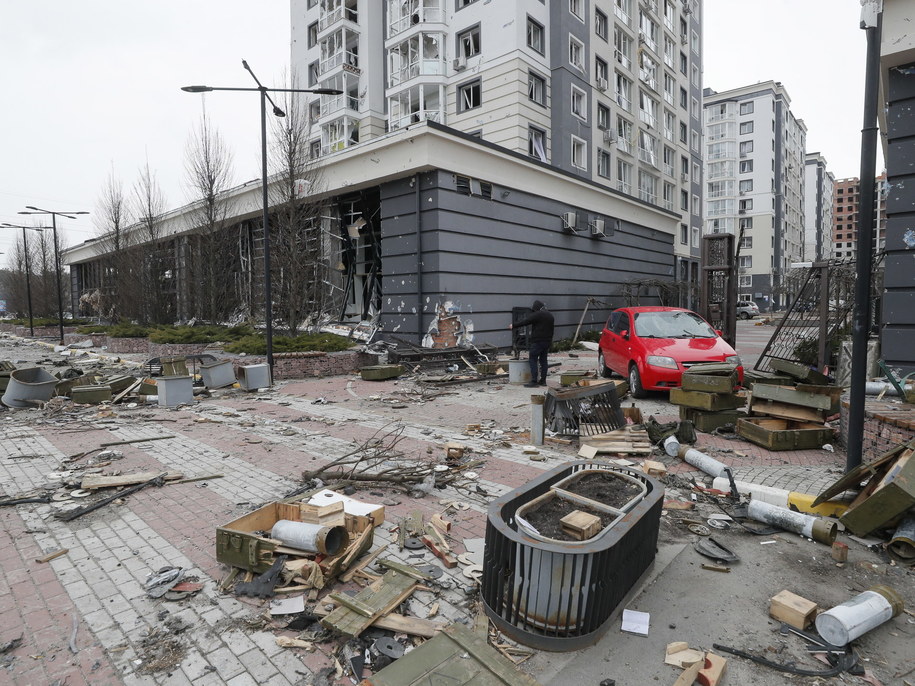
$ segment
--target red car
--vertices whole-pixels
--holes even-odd
[[[609,377],[612,371],[628,378],[631,395],[637,398],[645,398],[647,390],[665,390],[680,386],[683,371],[694,364],[712,362],[727,362],[737,365],[739,381],[743,381],[743,368],[737,354],[703,318],[694,312],[682,308],[641,306],[620,308],[612,312],[600,338],[599,347],[599,367],[603,377]]]

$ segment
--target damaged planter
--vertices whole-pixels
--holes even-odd
[[[193,379],[189,376],[166,376],[158,378],[157,382],[158,406],[175,407],[182,404],[190,404],[193,400]]]
[[[204,385],[208,388],[212,389],[221,388],[234,384],[236,380],[232,362],[229,359],[214,363],[201,365],[201,373]]]
[[[238,379],[238,383],[243,390],[251,391],[255,391],[262,388],[269,388],[271,384],[269,364],[258,364],[254,365],[240,366],[239,371],[240,375]]]
[[[12,371],[9,380],[6,390],[2,398],[3,404],[9,407],[35,407],[30,401],[47,402],[55,392],[55,387],[59,380],[45,370],[37,367]]]
[[[656,480],[640,472],[596,465],[588,460],[558,466],[492,502],[488,512],[481,588],[485,611],[499,630],[518,642],[538,649],[556,651],[578,650],[595,642],[608,628],[614,611],[640,579],[655,558],[664,489]],[[519,515],[522,508],[548,493],[558,498],[561,491],[553,489],[563,480],[580,472],[600,469],[638,481],[645,489],[644,495],[607,527],[591,539],[566,541],[534,536],[520,525]]]

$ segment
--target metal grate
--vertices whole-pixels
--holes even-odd
[[[753,368],[762,371],[772,371],[770,359],[779,359],[798,362],[797,348],[799,344],[816,342],[817,369],[831,365],[830,343],[835,334],[848,326],[854,302],[854,262],[839,260],[828,260],[796,271],[794,288],[796,295]]]
[[[481,588],[485,611],[499,630],[518,642],[541,650],[562,651],[581,649],[595,642],[608,627],[613,612],[625,599],[654,560],[658,537],[664,489],[658,482],[638,471],[617,469],[605,464],[577,461],[554,469],[493,501],[489,508],[484,553],[484,569]],[[546,493],[560,480],[584,469],[605,469],[624,473],[646,484],[647,493],[614,527],[593,539],[565,543],[539,541],[518,530],[515,514],[519,508]]]
[[[606,383],[601,385],[563,389],[549,389],[544,404],[544,413],[547,426],[556,433],[565,435],[588,436],[608,432],[625,426],[626,422],[623,416],[614,383]]]

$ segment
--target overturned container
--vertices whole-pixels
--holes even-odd
[[[278,520],[271,529],[271,538],[280,541],[285,545],[312,553],[320,553],[330,555],[336,555],[350,541],[345,526],[325,526],[318,524],[284,520]]]
[[[236,381],[233,365],[230,360],[224,360],[214,363],[201,365],[201,373],[204,385],[208,388],[215,389],[233,385]]]
[[[767,503],[757,499],[752,499],[748,508],[748,516],[754,520],[780,527],[785,530],[799,534],[816,541],[831,546],[837,536],[837,527],[836,522],[812,516]]]
[[[58,379],[43,369],[38,367],[15,370],[10,373],[9,382],[2,398],[3,404],[9,407],[35,407],[34,403],[28,401],[46,402],[53,396]]]
[[[817,631],[824,640],[835,646],[844,646],[867,632],[901,613],[905,607],[902,598],[894,589],[882,585],[878,585],[817,616],[815,623]]]

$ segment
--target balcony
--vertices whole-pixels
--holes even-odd
[[[410,7],[402,6],[391,12],[391,5],[389,5],[389,21],[387,29],[387,38],[391,38],[417,25],[428,23],[443,23],[445,19],[445,11],[438,5],[422,6],[414,2]]]
[[[358,96],[341,94],[336,96],[323,96],[321,100],[320,109],[320,116],[323,117],[338,113],[344,110],[349,110],[355,112],[359,112],[359,100]]]
[[[631,19],[629,14],[625,12],[622,8],[617,5],[614,8],[614,14],[623,24],[627,26],[631,26]]]
[[[423,121],[431,121],[439,123],[444,123],[444,115],[441,109],[435,109],[433,110],[420,110],[397,117],[393,115],[389,117],[389,128],[391,131],[405,127],[411,124]]]
[[[617,104],[624,110],[630,113],[631,109],[631,103],[628,97],[618,92],[616,96]]]
[[[319,64],[319,75],[323,76],[334,69],[342,65],[345,70],[355,74],[360,74],[358,53],[340,50],[322,59]]]
[[[624,194],[631,195],[631,185],[624,181],[618,181],[617,185],[617,189]]]
[[[319,32],[321,32],[344,20],[346,20],[354,23],[358,23],[358,13],[355,7],[355,2],[352,7],[338,6],[325,13],[320,16],[318,28]]]
[[[639,146],[638,155],[639,160],[653,167],[657,168],[657,155],[655,151],[645,147]]]
[[[640,109],[639,114],[639,118],[641,122],[645,123],[648,127],[653,128],[656,126],[656,116],[647,111]]]
[[[652,71],[645,69],[640,69],[639,76],[640,74],[640,80],[653,90],[657,91],[657,82],[654,74]]]
[[[621,50],[617,49],[615,51],[615,58],[616,62],[623,66],[624,68],[629,69],[631,68],[631,60],[625,52],[624,54]]]
[[[632,144],[630,140],[621,136],[618,136],[616,144],[619,151],[632,155]]]

